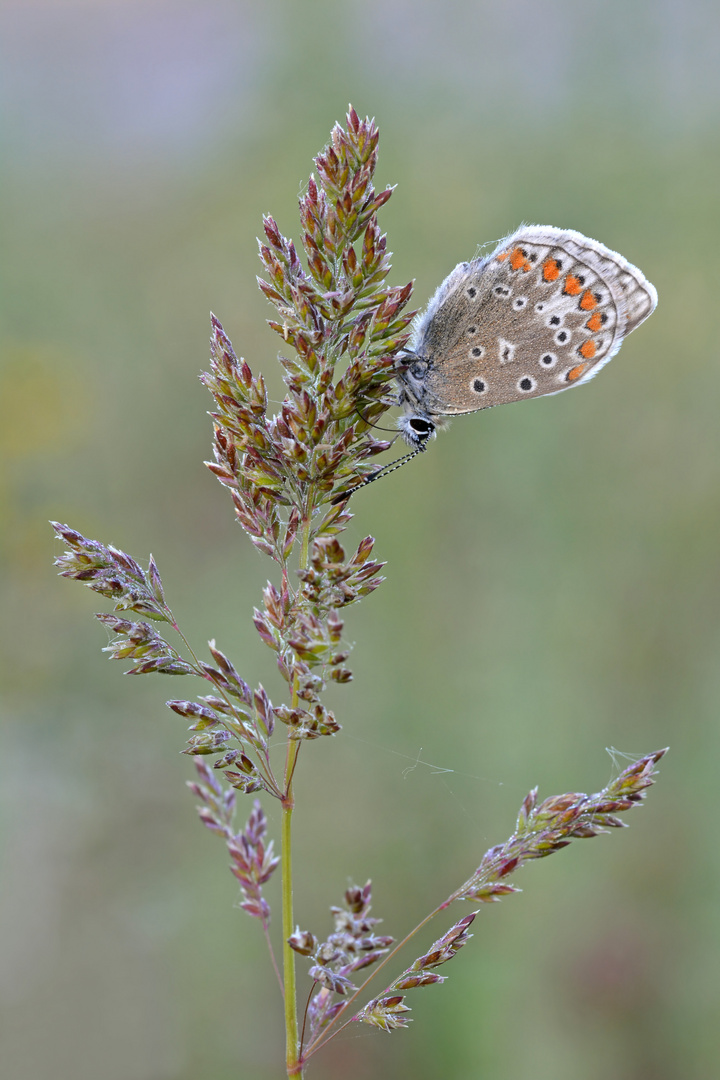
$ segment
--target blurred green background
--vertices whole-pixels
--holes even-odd
[[[717,325],[720,279],[720,9],[714,0],[509,0],[363,0],[5,1],[0,10],[4,144],[3,356],[0,370],[3,896],[0,930],[3,1073],[11,1080],[267,1080],[284,1074],[280,1005],[257,926],[241,912],[223,845],[195,821],[182,723],[162,703],[192,690],[168,679],[127,679],[103,657],[98,597],[53,576],[49,517],[159,563],[171,605],[194,644],[214,636],[248,678],[281,695],[270,655],[254,633],[249,613],[270,570],[233,522],[230,500],[201,463],[210,453],[209,399],[196,377],[206,362],[211,307],[241,352],[281,397],[269,308],[254,285],[261,214],[272,211],[286,235],[298,236],[296,205],[312,163],[349,101],[381,124],[379,183],[399,185],[381,220],[395,254],[393,284],[415,278],[418,307],[456,263],[526,221],[576,228],[621,251],[658,286],[660,307],[601,376],[581,391],[458,419],[421,459],[355,497],[348,544],[371,532],[388,567],[386,585],[347,617],[356,681],[332,692],[343,733],[308,745],[297,786],[297,921],[324,937],[347,882],[374,879],[375,914],[399,937],[467,875],[487,847],[508,836],[525,791],[598,790],[631,756],[671,744],[658,785],[628,831],[575,847],[516,876],[525,893],[483,911],[445,986],[415,992],[411,1030],[394,1034],[348,1029],[310,1071],[319,1080],[397,1077],[688,1080],[718,1075],[720,861],[713,810],[718,794],[720,685],[720,365]]]

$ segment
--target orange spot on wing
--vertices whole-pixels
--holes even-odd
[[[590,290],[585,290],[580,300],[579,305],[582,310],[591,310],[596,306],[597,302],[593,294]]]
[[[552,259],[547,259],[543,265],[543,276],[546,281],[554,281],[560,276],[560,269],[556,260]]]
[[[564,293],[571,295],[578,295],[581,291],[581,284],[577,277],[570,274],[565,278]]]
[[[599,331],[602,327],[602,317],[600,313],[595,313],[585,324],[586,327],[593,332]]]
[[[596,345],[594,341],[588,339],[579,349],[580,354],[587,360],[592,359],[596,353]]]
[[[507,260],[509,252],[504,252],[497,256],[497,261],[503,262]]]
[[[531,265],[522,251],[518,246],[510,255],[510,265],[513,270],[517,270],[521,269],[526,272],[530,270]]]
[[[566,377],[567,381],[572,382],[577,380],[585,371],[586,365],[580,364],[573,368],[568,372]]]

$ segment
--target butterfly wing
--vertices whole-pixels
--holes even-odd
[[[574,231],[542,226],[524,226],[500,243],[491,256],[459,265],[441,285],[415,328],[412,350],[418,358],[403,378],[409,399],[430,417],[460,414],[524,398],[556,393],[592,378],[618,350],[625,336],[649,316],[657,303],[657,292],[640,271],[607,247]]]

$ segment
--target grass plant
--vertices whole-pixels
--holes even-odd
[[[664,749],[637,760],[596,795],[568,793],[538,801],[536,789],[523,801],[512,836],[483,855],[458,853],[458,860],[478,867],[398,943],[377,931],[370,883],[346,889],[343,904],[331,908],[335,929],[324,941],[294,924],[292,838],[295,775],[313,740],[335,736],[341,725],[322,699],[328,682],[350,683],[349,648],[344,636],[345,609],[370,595],[384,580],[369,535],[349,554],[338,540],[349,522],[351,494],[378,474],[375,458],[391,445],[376,437],[377,424],[396,401],[394,385],[409,337],[411,285],[388,285],[389,255],[377,216],[393,191],[373,189],[379,134],[375,123],[349,110],[346,128],[336,125],[299,202],[304,262],[270,216],[264,220],[259,287],[278,313],[269,324],[281,338],[285,397],[277,414],[270,415],[264,379],[236,354],[218,319],[212,318],[210,370],[202,377],[214,400],[214,460],[207,465],[230,493],[238,522],[255,547],[275,565],[252,620],[259,635],[276,656],[278,691],[245,681],[230,658],[212,640],[207,660],[196,655],[168,605],[154,558],[146,569],[129,555],[54,522],[66,550],[56,561],[62,575],[76,579],[112,601],[113,611],[97,616],[113,637],[106,649],[110,657],[129,663],[128,674],[184,675],[200,679],[202,694],[166,703],[189,723],[190,737],[183,752],[194,758],[198,777],[189,783],[202,823],[225,841],[246,913],[260,923],[284,1001],[287,1076],[301,1077],[309,1061],[347,1024],[364,1023],[389,1031],[408,1025],[408,998],[415,989],[446,980],[437,970],[467,944],[478,907],[518,891],[509,879],[525,863],[624,824],[619,815],[640,804]],[[457,901],[469,901],[474,909],[455,919],[427,951],[370,996],[370,986],[425,924]],[[264,885],[278,870],[282,878],[281,938],[275,941]],[[268,837],[262,799],[276,799],[282,808],[279,855]],[[238,795],[252,796],[246,824],[238,831],[233,819]],[[296,964],[308,966],[300,1004]]]

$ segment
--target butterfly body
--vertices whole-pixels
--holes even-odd
[[[417,324],[399,379],[404,414],[399,423],[404,439],[416,449],[423,449],[445,418],[525,398],[554,394],[589,380],[616,354],[624,338],[653,312],[658,294],[642,273],[622,256],[578,232],[545,226],[524,226],[501,242],[490,256],[459,264],[439,287]]]

